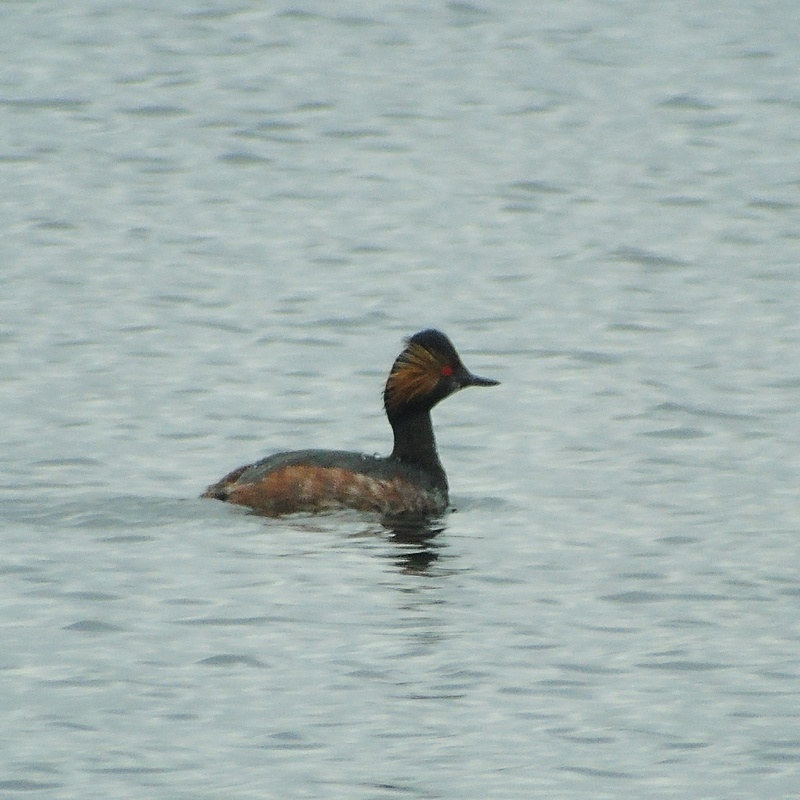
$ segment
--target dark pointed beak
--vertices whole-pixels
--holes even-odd
[[[476,386],[492,386],[499,385],[499,381],[493,379],[481,377],[473,374],[465,370],[465,374],[461,379],[461,387]]]

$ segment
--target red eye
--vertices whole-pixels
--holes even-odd
[[[453,369],[450,365],[446,365],[442,367],[441,371],[441,375],[444,377],[449,377],[453,375]]]

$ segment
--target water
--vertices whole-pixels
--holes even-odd
[[[800,13],[794,3],[437,3],[261,4],[7,3],[1,9],[5,63],[0,90],[3,291],[0,295],[0,526],[0,795],[51,798],[726,798],[790,798],[800,794],[800,588],[798,556],[798,142]],[[470,369],[503,381],[498,389],[466,391],[437,408],[434,419],[456,509],[431,531],[392,531],[357,513],[267,521],[196,495],[227,470],[277,449],[327,446],[385,453],[389,444],[379,393],[402,337],[432,324],[450,333]]]

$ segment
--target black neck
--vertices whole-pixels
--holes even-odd
[[[394,435],[394,447],[391,457],[411,466],[418,467],[431,474],[435,479],[437,485],[447,486],[445,473],[438,456],[429,410],[424,410],[400,415],[390,419]]]

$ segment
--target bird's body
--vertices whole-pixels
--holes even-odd
[[[394,449],[388,457],[382,457],[337,450],[309,450],[282,452],[235,470],[207,489],[203,496],[243,505],[272,516],[296,512],[319,512],[339,508],[375,511],[388,515],[414,514],[431,515],[443,512],[449,503],[447,478],[438,456],[430,415],[431,407],[462,387],[495,385],[497,381],[476,377],[465,368],[449,339],[439,331],[425,330],[411,337],[393,365],[384,390],[384,406],[394,434]]]

